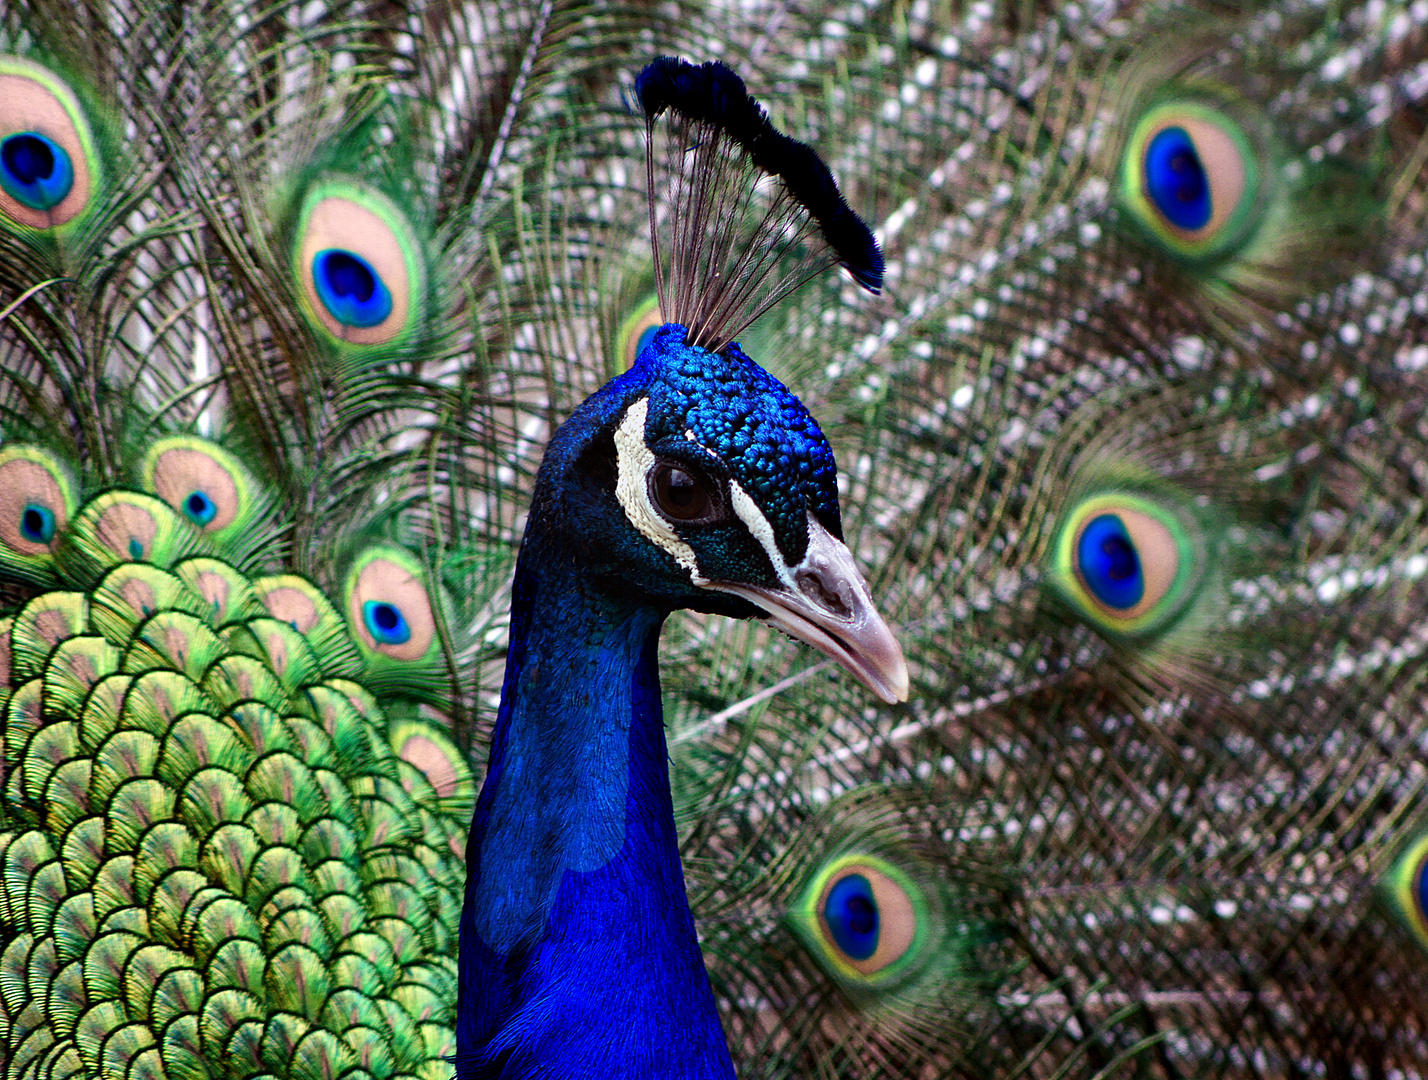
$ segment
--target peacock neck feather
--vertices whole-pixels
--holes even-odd
[[[554,440],[542,468],[515,578],[507,668],[486,777],[474,816],[467,850],[468,884],[461,929],[458,1076],[734,1077],[686,899],[672,808],[657,664],[658,636],[668,609],[636,589],[611,589],[602,568],[580,559],[580,511],[588,509],[577,465],[592,429],[622,397],[610,387],[580,409]]]

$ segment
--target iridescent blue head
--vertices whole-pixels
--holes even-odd
[[[687,343],[683,325],[662,326],[632,368],[586,401],[553,438],[538,480],[528,541],[563,546],[585,580],[610,595],[666,610],[683,607],[737,617],[760,617],[829,654],[889,702],[906,696],[907,671],[897,642],[876,612],[851,554],[842,542],[834,454],[815,421],[792,393],[732,344],[719,354]]]
[[[833,452],[813,418],[790,391],[746,356],[732,339],[779,298],[834,262],[846,266],[866,289],[878,291],[884,262],[871,232],[843,200],[828,169],[812,149],[776,131],[735,74],[719,63],[698,65],[663,57],[642,70],[635,85],[646,116],[652,226],[665,215],[675,247],[663,247],[658,228],[651,231],[659,309],[666,319],[626,372],[587,400],[553,437],[541,468],[525,542],[542,553],[525,565],[563,566],[575,584],[619,602],[666,611],[683,608],[767,621],[830,655],[888,702],[906,699],[909,673],[896,639],[877,613],[842,535]],[[657,191],[672,199],[669,215],[656,212]],[[780,256],[786,253],[794,268],[774,275]]]
[[[815,420],[791,391],[744,354],[735,342],[718,354],[685,343],[683,327],[673,323],[660,328],[625,380],[661,384],[662,393],[649,397],[644,436],[651,451],[709,472],[710,476],[753,499],[767,520],[780,553],[790,562],[798,562],[806,552],[810,512],[835,538],[842,539],[834,454]]]

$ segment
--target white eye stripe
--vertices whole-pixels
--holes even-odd
[[[778,548],[773,527],[755,502],[735,480],[729,479],[730,500],[732,507],[751,535],[759,541],[781,583],[791,591],[797,591],[792,569],[786,563],[785,558]]]
[[[657,460],[643,440],[648,408],[648,398],[642,398],[629,407],[614,434],[617,463],[616,495],[629,521],[641,534],[667,552],[689,572],[693,584],[702,586],[708,583],[700,572],[693,549],[679,538],[673,529],[655,509],[649,497],[647,476]]]

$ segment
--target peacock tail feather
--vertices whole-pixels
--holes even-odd
[[[765,626],[686,612],[671,618],[661,652],[674,801],[688,895],[737,1074],[752,1077],[1415,1077],[1428,1075],[1425,825],[1428,387],[1428,24],[1419,4],[682,4],[63,4],[23,0],[0,14],[0,362],[0,698],[0,1076],[450,1076],[464,835],[500,692],[514,557],[545,442],[582,399],[633,364],[660,313],[633,74],[658,54],[726,61],[780,128],[815,146],[886,255],[881,296],[832,274],[804,283],[739,335],[740,346],[800,395],[835,449],[844,536],[909,658],[911,700],[890,706]]]

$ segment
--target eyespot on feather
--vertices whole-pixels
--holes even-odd
[[[1409,843],[1398,856],[1380,886],[1382,898],[1388,908],[1424,949],[1428,951],[1428,832]]]
[[[25,561],[38,560],[48,561],[57,539],[74,513],[77,503],[73,480],[68,471],[55,456],[37,447],[14,445],[0,449],[0,542]]]
[[[177,436],[160,440],[153,445],[145,456],[142,467],[144,486],[167,503],[186,520],[208,533],[221,533],[237,519],[242,508],[241,495],[252,488],[252,483],[234,457],[217,446],[192,438]]]
[[[1121,166],[1121,198],[1140,229],[1159,242],[1171,256],[1192,263],[1217,259],[1237,251],[1254,232],[1264,214],[1263,172],[1259,152],[1241,125],[1219,109],[1191,98],[1154,105],[1139,118],[1127,143]]]
[[[236,565],[247,566],[262,558],[274,535],[273,522],[277,499],[273,487],[259,483],[236,455],[220,445],[189,435],[174,435],[158,439],[147,451],[138,468],[138,484],[164,501],[179,518],[203,534],[221,555]]]
[[[1083,498],[1065,518],[1058,533],[1053,554],[1053,579],[1063,597],[1089,622],[1108,633],[1132,636],[1157,630],[1173,619],[1190,599],[1205,556],[1193,538],[1194,525],[1151,497],[1113,491]]]
[[[436,623],[421,564],[407,553],[395,548],[380,547],[366,553],[355,562],[348,575],[346,589],[349,627],[364,649],[399,661],[416,661],[428,656],[436,643]]]
[[[80,103],[72,89],[54,73],[40,65],[18,57],[0,55],[0,213],[23,227],[39,230],[55,229],[76,220],[90,207],[102,174],[97,148]]]
[[[622,362],[622,371],[631,368],[644,348],[652,341],[655,333],[664,323],[657,295],[652,294],[640,302],[620,325],[616,341],[616,354]]]
[[[386,196],[354,182],[331,180],[315,184],[305,197],[299,216],[292,264],[305,312],[315,326],[345,345],[382,345],[395,343],[413,330],[425,285],[425,276],[418,241],[404,215]]]
[[[810,881],[796,909],[796,927],[818,961],[841,981],[870,988],[896,983],[916,969],[918,956],[924,951],[930,932],[930,910],[919,886],[891,861],[872,854],[849,854],[831,860]]]

